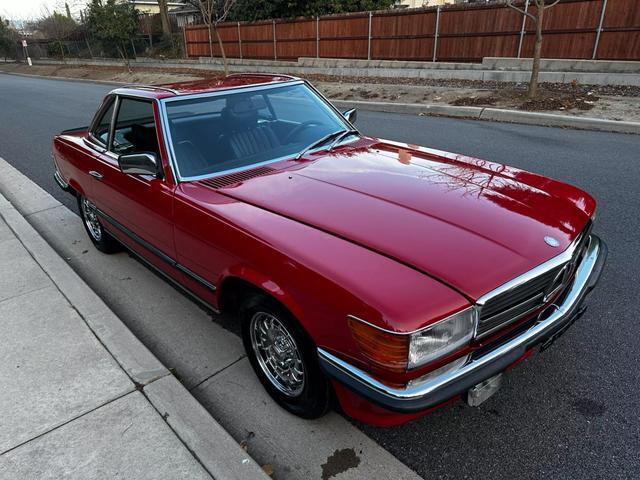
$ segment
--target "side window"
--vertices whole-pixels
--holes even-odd
[[[109,131],[113,113],[115,102],[113,98],[112,98],[109,106],[104,112],[91,133],[94,138],[104,146],[106,147],[108,141]]]
[[[126,154],[148,152],[159,154],[155,123],[152,103],[148,101],[125,98],[121,98],[115,125],[112,151],[117,154]]]

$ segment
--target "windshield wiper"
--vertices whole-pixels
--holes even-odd
[[[300,151],[296,157],[296,160],[298,160],[304,156],[307,152],[323,144],[337,136],[343,134],[346,130],[340,130],[328,134],[322,137],[316,141],[306,147],[301,151]]]
[[[329,151],[330,151],[342,140],[350,135],[359,135],[358,131],[354,129],[347,129],[342,132],[338,137],[336,137],[329,147]]]

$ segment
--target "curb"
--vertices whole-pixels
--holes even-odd
[[[29,215],[62,205],[60,203],[0,157],[0,214],[25,247],[78,313],[93,333],[163,418],[174,433],[214,479],[268,479],[266,475],[259,466],[211,416],[204,408],[169,371],[133,334],[97,295],[53,249],[28,221]]]
[[[449,117],[533,125],[618,133],[635,134],[640,134],[640,122],[629,122],[563,115],[493,108],[421,104],[414,104],[341,100],[329,100],[340,109],[358,108],[363,110],[394,113],[440,116]]]
[[[620,133],[633,134],[640,134],[640,123],[610,120],[587,117],[582,117],[544,113],[532,112],[523,112],[504,109],[484,108],[480,116],[481,120],[549,126],[585,130]]]

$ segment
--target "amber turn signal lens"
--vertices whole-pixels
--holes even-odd
[[[390,371],[397,372],[404,372],[407,368],[409,349],[409,336],[405,335],[398,335],[383,331],[358,320],[349,318],[348,321],[353,336],[364,356],[376,365]]]

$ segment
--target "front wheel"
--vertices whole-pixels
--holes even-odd
[[[78,206],[84,227],[91,241],[97,249],[104,253],[113,253],[120,250],[120,246],[117,240],[104,230],[97,213],[97,209],[93,203],[84,196],[78,195]]]
[[[317,418],[325,414],[329,409],[331,396],[329,382],[319,369],[315,346],[294,317],[278,303],[265,295],[258,294],[249,298],[241,309],[243,342],[251,364],[259,379],[267,391],[276,402],[291,413],[304,418]]]

